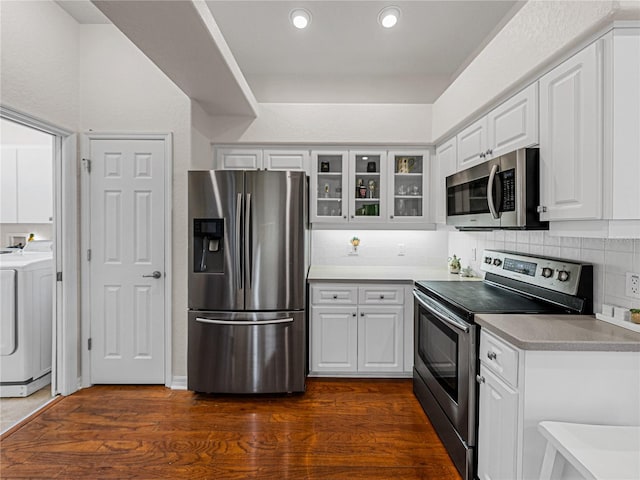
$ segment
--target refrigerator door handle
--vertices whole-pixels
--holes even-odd
[[[202,323],[222,325],[237,325],[244,326],[267,325],[275,324],[292,323],[294,318],[275,319],[273,320],[251,321],[225,320],[209,319],[207,318],[196,317],[196,321]]]
[[[251,289],[252,287],[252,268],[253,264],[252,259],[253,242],[252,233],[251,202],[251,193],[247,193],[246,207],[245,218],[245,259],[247,264],[248,288]]]
[[[236,283],[238,289],[243,289],[243,274],[241,260],[241,224],[242,202],[242,194],[238,192],[237,196],[236,209],[236,218],[235,224],[236,228],[235,235],[235,249],[236,253],[235,258],[235,269],[237,282]]]

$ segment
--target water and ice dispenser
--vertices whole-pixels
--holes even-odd
[[[209,273],[223,273],[224,257],[224,219],[194,219],[193,230],[193,238],[194,272]]]

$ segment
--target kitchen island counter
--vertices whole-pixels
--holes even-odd
[[[640,352],[640,334],[599,320],[590,315],[578,315],[486,314],[475,315],[475,320],[477,324],[514,345],[524,350],[569,351],[603,351]]]

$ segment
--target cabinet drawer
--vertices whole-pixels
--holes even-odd
[[[487,332],[483,329],[481,332],[480,350],[479,354],[481,363],[485,365],[490,370],[502,378],[510,385],[517,387],[518,360],[518,352],[516,349],[497,337]]]
[[[311,302],[314,304],[357,304],[357,287],[349,285],[311,285]]]
[[[370,305],[393,304],[400,305],[404,303],[404,287],[387,285],[373,285],[365,287],[359,287],[358,292],[358,303]]]

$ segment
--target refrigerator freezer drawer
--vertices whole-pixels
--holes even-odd
[[[305,311],[285,312],[213,312],[193,311],[189,313],[188,338],[188,388],[193,391],[207,393],[250,394],[304,392],[307,369],[306,324]]]

